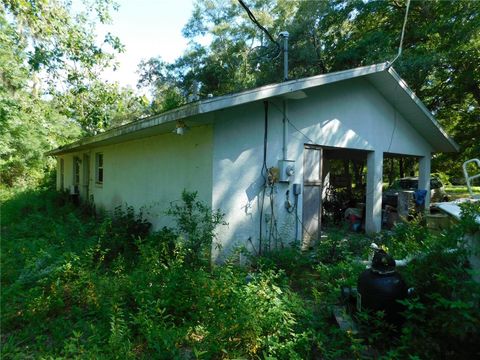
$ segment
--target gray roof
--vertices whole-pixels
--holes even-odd
[[[392,99],[395,99],[396,108],[419,134],[423,136],[432,146],[435,151],[442,152],[451,152],[458,151],[459,147],[451,137],[443,130],[434,117],[415,94],[388,63],[383,63],[374,65],[362,67],[300,79],[287,81],[277,84],[272,84],[233,94],[211,98],[188,104],[161,114],[138,120],[94,136],[83,138],[77,141],[48,152],[47,155],[58,155],[94,147],[111,144],[148,136],[168,127],[162,126],[179,120],[210,113],[220,110],[253,102],[279,96],[294,98],[301,97],[302,91],[324,85],[346,80],[363,77],[370,81],[385,98],[393,103]]]

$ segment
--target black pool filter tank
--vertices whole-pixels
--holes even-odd
[[[371,268],[366,270],[360,275],[358,280],[357,305],[357,310],[383,311],[385,314],[385,320],[389,323],[396,326],[401,326],[403,322],[403,318],[401,314],[405,307],[397,301],[407,298],[408,291],[407,286],[399,274],[395,271],[395,260],[383,250],[375,250],[375,254],[373,258]]]

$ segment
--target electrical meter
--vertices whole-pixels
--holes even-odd
[[[290,182],[290,180],[294,178],[295,172],[295,161],[293,160],[279,160],[278,164],[279,172],[279,181],[282,182]]]

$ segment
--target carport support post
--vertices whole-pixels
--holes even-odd
[[[365,221],[365,232],[371,234],[381,231],[382,202],[383,168],[383,153],[378,151],[373,151],[368,153],[367,158],[367,181],[366,198]]]
[[[430,207],[430,195],[431,197],[430,188],[430,183],[431,161],[431,155],[427,155],[429,156],[424,156],[419,159],[419,172],[418,189],[422,189],[427,190],[425,201],[425,208],[427,211]]]

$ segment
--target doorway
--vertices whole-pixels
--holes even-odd
[[[322,227],[330,226],[342,226],[346,224],[359,232],[363,227],[365,203],[367,151],[312,145],[304,145],[303,196],[303,247],[308,248],[315,245],[320,239]]]

